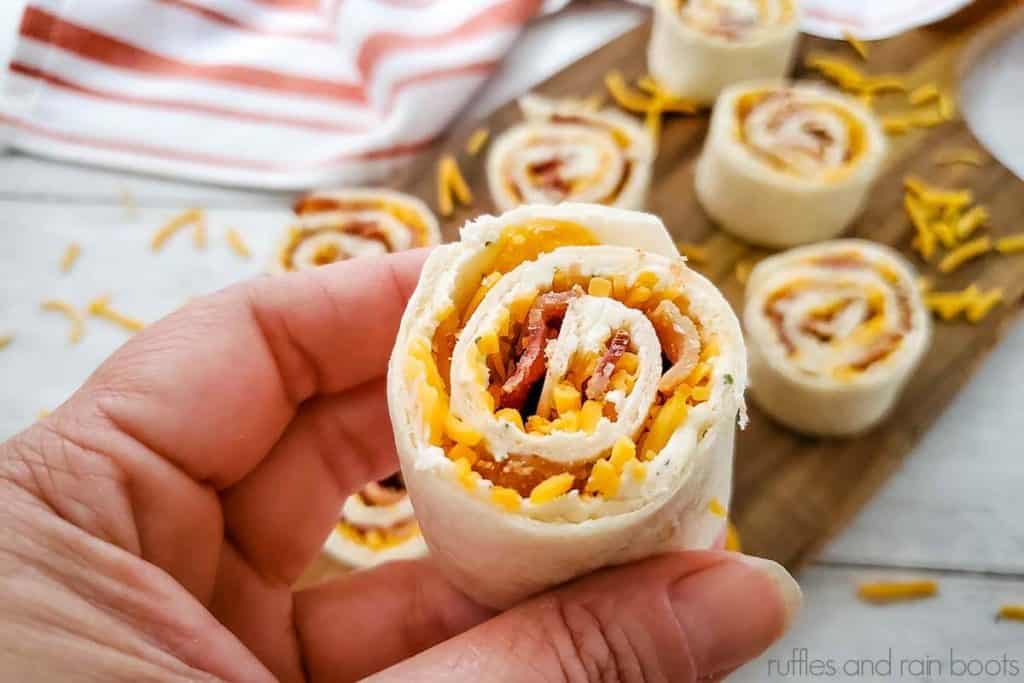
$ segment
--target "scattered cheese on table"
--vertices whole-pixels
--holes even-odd
[[[437,169],[438,209],[442,216],[451,216],[454,212],[454,200],[465,206],[470,206],[473,201],[473,195],[461,172],[455,159],[452,155],[446,154],[439,160]]]
[[[128,331],[135,332],[142,330],[146,324],[140,320],[124,314],[114,309],[110,305],[110,295],[106,294],[98,297],[89,303],[88,308],[88,314],[105,319],[119,326]]]
[[[938,265],[940,272],[945,273],[949,273],[954,271],[965,263],[989,252],[993,249],[992,241],[990,237],[984,236],[965,243],[957,247],[945,255],[940,261]]]
[[[170,219],[154,233],[151,242],[151,247],[154,252],[160,250],[163,246],[172,236],[185,227],[204,220],[204,212],[198,208],[191,208],[180,213]]]
[[[71,324],[69,332],[69,340],[71,344],[76,344],[82,339],[84,332],[84,319],[81,313],[76,308],[66,301],[60,300],[46,300],[41,305],[43,310],[62,313],[66,316]]]
[[[937,165],[952,165],[959,164],[975,166],[979,167],[984,165],[986,161],[984,154],[977,150],[966,148],[960,148],[958,149],[943,149],[938,151],[933,157],[934,161]]]
[[[251,255],[251,252],[243,237],[240,232],[233,228],[229,228],[226,233],[225,237],[229,246],[240,258],[249,259]]]
[[[848,31],[843,31],[843,37],[846,41],[862,59],[866,61],[868,58],[868,50],[866,44]]]
[[[489,131],[485,128],[476,128],[469,137],[466,144],[466,152],[472,156],[477,155],[482,149],[486,143],[489,137]]]
[[[914,580],[891,582],[861,583],[858,588],[858,596],[863,600],[880,604],[933,597],[938,591],[938,584],[932,580],[921,579]]]
[[[82,249],[78,243],[72,242],[66,248],[62,256],[60,263],[60,270],[62,273],[66,273],[70,272],[77,260]]]
[[[1000,607],[1000,608],[997,614],[997,620],[1004,620],[1024,621],[1024,604],[1008,604]]]

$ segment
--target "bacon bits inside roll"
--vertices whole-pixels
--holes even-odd
[[[453,582],[483,604],[502,607],[588,571],[673,549],[710,547],[724,532],[725,517],[708,511],[713,499],[720,508],[729,500],[734,430],[746,380],[746,360],[737,319],[715,286],[685,265],[659,219],[651,215],[594,205],[564,204],[555,207],[525,206],[498,217],[485,216],[464,226],[459,243],[442,246],[430,257],[405,314],[388,371],[389,404],[403,471],[431,552]]]
[[[324,550],[341,564],[353,569],[365,568],[392,560],[416,558],[427,553],[401,474],[397,473],[383,480],[371,483],[345,501],[338,523],[325,544]]]
[[[420,199],[394,191],[381,189],[348,189],[336,191],[314,192],[299,199],[293,207],[297,218],[282,240],[276,252],[272,270],[279,272],[291,271],[320,266],[354,257],[379,255],[413,248],[436,245],[441,241],[437,218]]]
[[[696,193],[705,210],[725,229],[750,242],[773,247],[785,247],[833,238],[845,229],[861,211],[871,185],[879,173],[887,145],[874,115],[857,100],[832,89],[812,85],[763,82],[742,84],[727,89],[718,100],[713,113],[710,130],[696,169]]]
[[[627,115],[612,109],[597,111],[583,103],[569,100],[561,101],[530,95],[519,100],[525,121],[505,131],[492,143],[487,162],[488,184],[497,210],[505,211],[523,204],[555,204],[566,201],[594,203],[633,209],[642,209],[650,182],[654,148],[649,132]]]
[[[655,11],[651,37],[648,48],[648,67],[658,82],[677,95],[711,104],[724,88],[738,82],[760,78],[782,78],[788,73],[798,37],[799,18],[796,0],[654,0]]]
[[[930,319],[917,288],[914,270],[900,255],[885,246],[861,240],[837,240],[791,250],[762,261],[753,269],[747,284],[744,323],[750,355],[751,391],[758,406],[778,421],[800,432],[836,436],[855,434],[867,430],[885,417],[925,352],[930,341]]]

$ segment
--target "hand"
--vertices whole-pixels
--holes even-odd
[[[760,653],[781,634],[799,603],[799,588],[775,563],[723,552],[678,553],[600,572],[497,615],[473,603],[440,577],[428,560],[396,563],[298,592],[290,587],[318,552],[346,496],[397,467],[385,401],[385,366],[404,306],[426,254],[412,251],[378,260],[351,261],[298,274],[253,280],[199,300],[139,334],[118,351],[56,412],[0,446],[0,679],[23,681],[88,680],[347,680],[377,672],[382,680],[690,680],[721,675]]]

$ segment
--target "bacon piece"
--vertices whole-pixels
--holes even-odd
[[[582,290],[575,288],[564,292],[549,292],[537,297],[527,313],[526,322],[520,335],[519,343],[522,352],[512,372],[501,388],[500,406],[520,409],[525,403],[532,386],[544,376],[547,362],[543,351],[549,339],[557,336],[558,330],[554,323],[560,324],[566,313],[570,301],[580,296]]]
[[[559,158],[552,158],[552,159],[531,164],[529,168],[530,172],[538,176],[539,184],[542,188],[555,191],[564,196],[568,194],[571,189],[571,184],[566,181],[560,174],[564,161]]]
[[[607,349],[596,365],[594,373],[586,384],[586,395],[588,399],[595,400],[603,399],[605,395],[616,364],[628,348],[630,341],[630,336],[627,330],[617,330],[610,339]]]
[[[658,387],[662,393],[669,394],[692,373],[699,360],[701,349],[701,342],[699,334],[692,320],[687,316],[683,315],[676,304],[664,299],[654,310],[650,316],[664,353],[673,365],[661,378]]]
[[[400,472],[378,482],[369,482],[359,494],[368,505],[381,506],[397,504],[406,496],[406,491]]]

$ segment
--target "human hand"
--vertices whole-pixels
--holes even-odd
[[[409,252],[380,259],[350,261],[296,274],[247,282],[197,301],[132,338],[56,411],[0,447],[0,679],[23,681],[84,680],[348,680],[378,672],[380,680],[693,680],[719,677],[759,653],[781,634],[801,599],[796,583],[775,563],[717,551],[675,553],[594,574],[496,615],[460,594],[425,560],[394,563],[294,593],[290,587],[316,555],[347,495],[397,469],[385,398],[385,367],[406,299],[414,287],[425,252]]]

